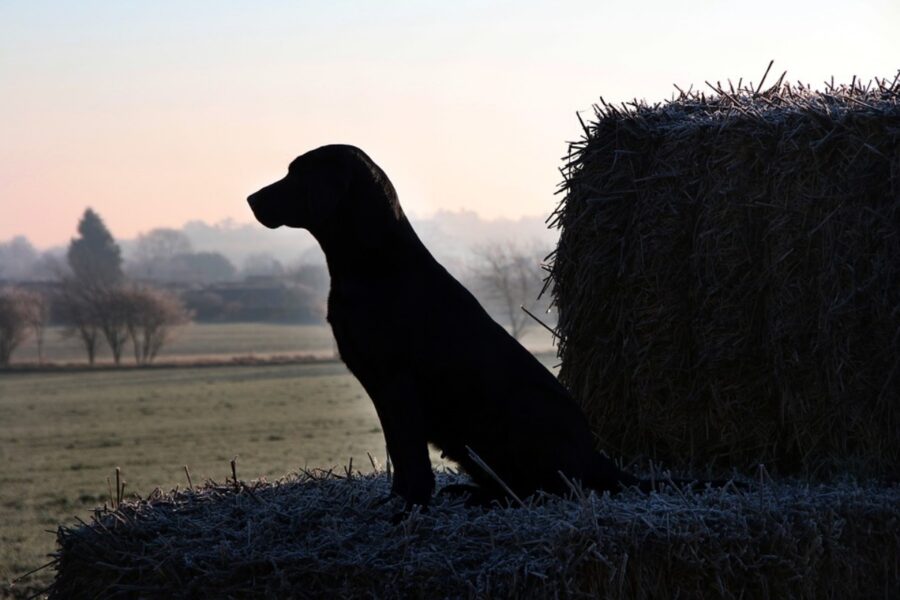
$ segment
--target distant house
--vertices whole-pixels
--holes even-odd
[[[312,289],[302,284],[287,282],[269,277],[249,277],[245,281],[211,284],[182,291],[181,296],[187,307],[194,312],[195,320],[202,322],[274,322],[297,323],[321,323],[324,317],[324,299]]]

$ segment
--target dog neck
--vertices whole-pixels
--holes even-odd
[[[312,233],[323,249],[330,275],[333,279],[345,276],[375,276],[395,270],[408,268],[409,264],[434,259],[421,242],[412,227],[402,213],[390,230],[374,235],[369,230],[360,231],[355,227],[354,235],[336,235],[332,229]],[[342,224],[335,224],[336,229]]]
[[[361,274],[370,273],[375,274],[430,257],[402,210],[395,189],[384,173],[372,161],[358,160],[347,175],[349,182],[349,190],[341,199],[332,219],[310,230],[324,251],[332,277],[347,273]]]

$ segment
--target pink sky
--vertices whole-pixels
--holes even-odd
[[[588,111],[597,98],[663,100],[673,86],[741,76],[756,80],[773,57],[776,70],[815,84],[830,76],[893,76],[900,65],[900,12],[895,1],[877,0],[855,3],[761,1],[728,8],[729,3],[698,0],[682,3],[647,1],[638,9],[598,2],[520,2],[388,3],[353,2],[305,3],[183,3],[3,2],[0,15],[0,242],[23,233],[41,248],[68,241],[86,205],[98,210],[116,237],[127,238],[157,226],[179,226],[189,220],[250,222],[245,195],[283,174],[292,157],[325,143],[353,143],[365,149],[391,176],[408,213],[427,214],[439,209],[472,209],[486,217],[548,214],[556,204],[555,190],[567,141],[580,135],[575,111]]]

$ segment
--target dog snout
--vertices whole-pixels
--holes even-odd
[[[265,195],[266,187],[250,195],[247,199],[249,205],[255,217],[260,223],[269,228],[277,228],[283,224],[277,215],[277,211],[273,210],[272,203],[266,201]]]

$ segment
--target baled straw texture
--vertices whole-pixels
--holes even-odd
[[[900,580],[900,488],[768,484],[750,492],[711,490],[698,494],[673,490],[648,496],[629,491],[614,497],[579,494],[575,499],[542,498],[521,508],[469,509],[457,501],[438,498],[432,508],[393,527],[388,520],[398,504],[377,505],[390,487],[384,474],[344,478],[308,472],[278,483],[243,486],[208,484],[199,490],[152,494],[147,500],[124,502],[114,511],[98,511],[92,524],[58,530],[57,575],[50,598],[359,598],[561,598],[878,598],[897,597]],[[440,484],[450,481],[446,475],[437,475]]]
[[[684,93],[664,104],[598,105],[581,141],[571,144],[562,191],[565,195],[553,217],[562,234],[550,270],[559,317],[561,380],[580,399],[605,451],[636,460],[654,459],[674,468],[751,467],[764,462],[775,472],[825,477],[844,471],[867,477],[900,474],[900,86],[896,80],[828,87],[822,93],[780,82],[770,89],[713,86],[714,94]]]

